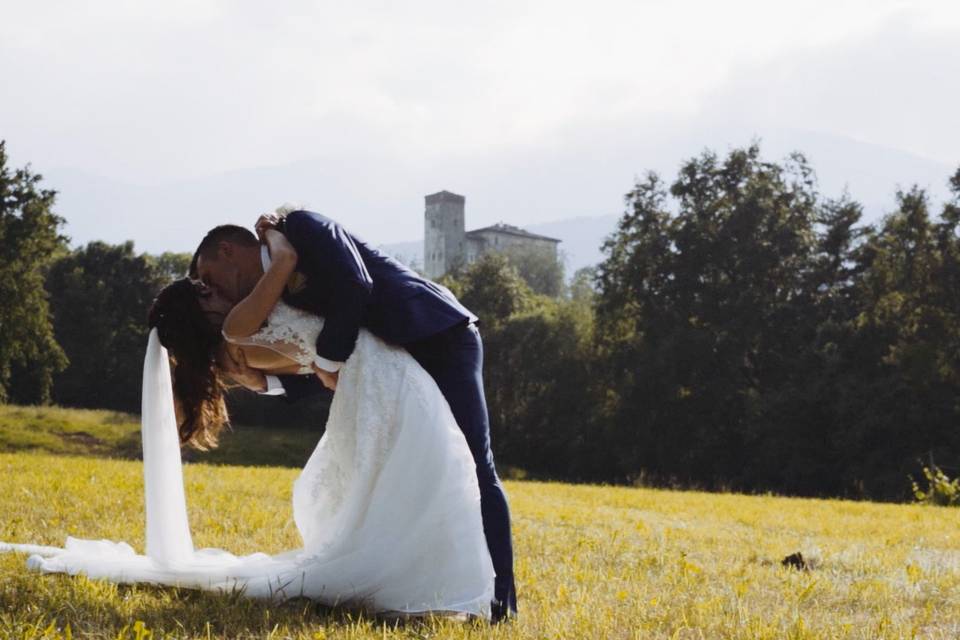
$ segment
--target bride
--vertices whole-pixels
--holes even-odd
[[[287,305],[279,297],[297,262],[296,252],[280,231],[263,231],[272,262],[250,294],[233,308],[201,283],[184,278],[163,289],[149,312],[150,333],[144,367],[142,421],[147,525],[145,555],[138,555],[127,543],[68,538],[63,548],[5,544],[7,550],[30,551],[29,566],[42,572],[78,574],[119,582],[144,582],[219,591],[241,590],[250,597],[276,599],[304,596],[329,605],[358,606],[372,611],[408,613],[455,612],[489,617],[494,573],[483,530],[475,465],[464,437],[436,383],[405,349],[392,346],[362,329],[354,351],[342,368],[324,433],[293,487],[293,515],[304,546],[274,555],[259,553],[239,557],[220,549],[194,549],[187,520],[180,454],[181,443],[213,447],[226,421],[219,364],[229,358],[268,373],[313,373],[314,345],[324,322],[320,317]]]

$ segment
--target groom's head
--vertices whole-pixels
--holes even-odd
[[[235,225],[220,225],[209,231],[199,245],[193,257],[190,267],[190,277],[201,281],[231,303],[236,304],[252,290],[262,273],[262,265],[260,259],[260,247],[257,237],[248,229]]]

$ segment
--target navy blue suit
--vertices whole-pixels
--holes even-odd
[[[361,326],[389,343],[404,346],[436,381],[465,436],[476,463],[485,535],[496,574],[495,597],[498,606],[516,610],[512,546],[508,503],[494,466],[490,440],[489,423],[482,379],[483,346],[475,324],[477,317],[459,303],[449,290],[423,278],[395,260],[376,251],[325,216],[304,210],[288,213],[280,228],[299,254],[297,269],[284,294],[285,302],[325,317],[325,322],[316,344],[317,355],[329,360],[345,362],[353,350]],[[323,390],[316,376],[279,376],[290,401]]]

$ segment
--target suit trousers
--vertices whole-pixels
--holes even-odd
[[[483,349],[481,337],[474,323],[464,322],[425,339],[404,345],[407,350],[434,379],[445,397],[474,457],[479,484],[484,531],[496,575],[494,597],[497,602],[515,612],[517,608],[513,568],[513,555],[509,509],[506,495],[495,468],[491,446],[489,420],[482,379]]]

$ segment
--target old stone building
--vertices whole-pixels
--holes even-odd
[[[458,264],[471,264],[486,252],[507,250],[512,248],[548,251],[557,259],[557,246],[561,240],[528,232],[518,227],[502,223],[470,231],[465,231],[465,196],[443,191],[425,196],[424,272],[428,278],[438,278]]]

